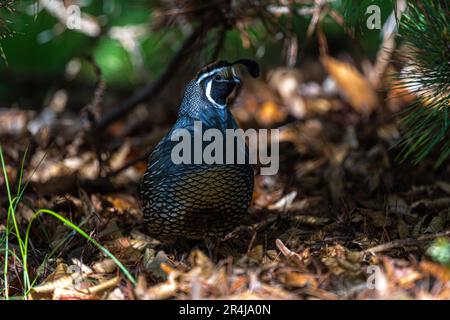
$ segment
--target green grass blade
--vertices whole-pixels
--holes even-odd
[[[123,273],[134,286],[136,284],[136,280],[121,262],[108,250],[94,239],[90,237],[87,233],[67,219],[63,217],[55,212],[51,210],[45,209],[41,209],[36,212],[28,225],[25,236],[25,251],[27,250],[29,234],[32,223],[36,217],[43,213],[49,214],[51,216],[59,220],[82,236],[90,242],[106,255],[113,260]]]

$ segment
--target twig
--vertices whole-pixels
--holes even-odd
[[[101,105],[106,87],[106,84],[103,78],[101,69],[92,56],[88,55],[84,57],[89,64],[93,67],[97,82],[96,83],[94,94],[91,100],[80,112],[85,115],[89,123],[91,130],[95,131],[97,127],[100,118],[101,110]],[[100,169],[98,173],[99,178],[102,174],[102,168],[104,168],[104,161],[102,157],[102,145],[101,140],[99,135],[89,135],[87,138],[90,143],[93,147],[99,164]]]
[[[89,119],[91,123],[96,123],[100,115],[100,111],[101,105],[106,88],[106,84],[103,78],[101,69],[92,56],[86,54],[85,59],[93,68],[96,77],[96,81],[94,94],[91,100],[81,111],[83,112],[87,112]]]
[[[276,243],[275,241],[276,246],[284,256],[290,260],[299,267],[304,269],[304,264],[303,259],[299,254],[293,251],[286,247],[284,243],[279,239],[276,239]]]
[[[377,53],[377,56],[375,62],[371,71],[369,79],[373,87],[377,89],[381,87],[382,83],[382,78],[391,62],[392,55],[396,48],[396,43],[395,39],[396,33],[396,27],[397,23],[406,7],[406,3],[405,0],[397,0],[397,7],[391,14],[383,26],[382,32],[383,36],[383,40]]]
[[[99,122],[97,127],[98,131],[103,129],[132,111],[140,103],[157,95],[161,91],[171,78],[175,76],[178,70],[186,60],[184,58],[186,53],[194,46],[197,41],[207,30],[206,26],[208,25],[204,21],[198,28],[194,30],[190,36],[186,39],[180,48],[173,57],[164,71],[155,81],[142,87],[132,96],[124,101],[115,108],[110,113],[105,115]]]
[[[344,19],[341,14],[339,14],[336,10],[332,9],[329,12],[330,17],[339,25],[340,25],[349,36],[351,39],[355,39],[355,36],[353,30],[347,26]]]
[[[450,234],[450,229],[445,231],[433,234],[427,235],[422,236],[416,239],[411,238],[405,239],[394,240],[362,251],[362,253],[377,253],[403,247],[410,246],[418,245],[428,241],[434,240],[435,238],[449,236]]]
[[[317,27],[317,32],[319,47],[320,55],[323,56],[328,56],[329,50],[328,51],[328,46],[325,34],[320,23]]]
[[[141,161],[147,160],[153,150],[149,150],[151,151],[146,152],[139,156],[133,159],[132,159],[119,168],[113,171],[109,172],[106,176],[106,178],[109,178],[117,175],[123,171],[127,169],[137,163]]]
[[[245,231],[252,234],[259,232],[267,228],[277,221],[279,217],[279,215],[274,215],[262,221],[249,226],[247,225],[245,226],[241,225],[223,237],[222,241],[227,241],[238,237],[241,233]]]

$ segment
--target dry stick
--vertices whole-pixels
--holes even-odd
[[[246,232],[252,233],[257,233],[267,228],[277,221],[279,217],[279,215],[275,215],[277,216],[271,216],[266,219],[254,224],[250,225],[244,225],[246,226],[241,225],[236,228],[232,231],[230,232],[222,238],[222,241],[227,241],[238,237],[241,233]]]
[[[106,176],[106,178],[110,178],[115,176],[132,166],[141,161],[143,161],[147,160],[153,150],[146,152],[135,158],[130,160],[123,165],[123,166],[113,171],[109,172]]]
[[[91,100],[87,105],[83,107],[81,112],[88,112],[89,120],[93,126],[97,122],[100,115],[100,111],[101,105],[106,88],[106,84],[103,78],[101,68],[97,63],[91,55],[87,55],[83,58],[91,65],[94,70],[95,75],[96,79],[95,90],[93,96]]]
[[[406,4],[405,0],[397,0],[397,7],[393,11],[383,26],[383,40],[377,53],[377,56],[375,62],[369,75],[369,79],[371,84],[375,89],[379,89],[382,84],[382,79],[388,67],[391,62],[391,58],[396,48],[396,43],[395,39],[396,33],[396,29],[395,27],[403,12],[406,8]]]
[[[308,271],[301,255],[300,254],[289,249],[280,239],[276,239],[275,244],[279,251],[287,258],[299,268],[301,272],[308,272]]]
[[[325,34],[322,28],[321,24],[318,24],[317,29],[318,41],[319,45],[319,49],[321,57],[328,56],[329,50],[328,51],[328,46]]]
[[[433,234],[427,235],[422,236],[416,239],[410,238],[406,239],[402,239],[396,240],[379,245],[362,251],[362,253],[374,253],[386,251],[392,249],[399,248],[407,246],[411,246],[420,244],[424,242],[434,240],[435,238],[449,236],[450,234],[450,230],[445,231]]]
[[[336,10],[332,9],[329,12],[329,14],[337,24],[341,26],[351,39],[355,39],[355,36],[353,30],[350,28],[349,28],[341,14],[339,14]]]
[[[97,82],[96,82],[94,94],[91,100],[81,111],[82,115],[84,112],[92,130],[95,130],[98,122],[100,118],[101,110],[101,105],[106,87],[106,84],[103,78],[101,69],[92,56],[86,54],[85,58],[88,63],[93,67]],[[104,168],[104,161],[101,156],[102,152],[102,143],[101,143],[98,135],[91,135],[88,140],[92,145],[95,151],[96,156],[99,166],[98,177],[102,176],[102,168]]]
[[[186,53],[207,30],[207,25],[204,21],[198,28],[194,30],[190,36],[186,39],[180,48],[173,57],[164,71],[155,81],[142,87],[132,96],[121,103],[109,113],[104,116],[99,122],[97,126],[97,130],[101,130],[113,123],[132,111],[138,104],[159,93],[187,59],[183,59]]]
[[[316,28],[317,24],[320,22],[323,17],[322,13],[323,11],[323,7],[317,2],[315,2],[311,18],[310,23],[307,29],[306,36],[308,38],[310,38]]]

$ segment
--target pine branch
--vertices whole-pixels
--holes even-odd
[[[7,65],[7,60],[1,42],[2,39],[13,36],[15,32],[9,27],[10,21],[9,21],[4,17],[5,13],[8,14],[12,14],[16,11],[14,6],[16,2],[16,0],[3,0],[1,1],[0,2],[0,56],[4,61]]]
[[[447,3],[434,0],[424,0],[417,2],[409,2],[407,10],[400,21],[400,39],[409,51],[403,58],[407,61],[407,65],[399,75],[400,81],[399,89],[405,89],[417,96],[417,101],[410,106],[403,117],[403,137],[399,144],[401,151],[399,158],[403,161],[409,158],[413,158],[413,163],[417,164],[422,161],[435,149],[439,149],[439,156],[434,167],[439,167],[450,155],[450,63],[450,20],[449,7]]]

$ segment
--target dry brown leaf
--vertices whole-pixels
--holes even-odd
[[[321,249],[321,260],[330,270],[334,275],[340,275],[347,271],[354,271],[354,263],[347,261],[347,249],[339,244],[334,246],[326,247]]]
[[[96,294],[117,286],[120,282],[120,275],[109,280],[103,281],[101,282],[97,285],[91,286],[87,288],[78,291],[85,293],[86,294]]]
[[[264,255],[264,250],[262,245],[258,245],[254,247],[253,247],[248,254],[249,257],[257,261],[261,261]]]
[[[261,125],[265,126],[269,126],[278,123],[282,122],[287,116],[287,112],[283,109],[277,104],[273,101],[267,101],[259,108],[256,114],[256,119]]]
[[[308,102],[307,106],[309,111],[318,114],[325,114],[329,112],[333,107],[333,104],[329,101],[331,100],[320,98],[316,98],[314,99],[308,100]]]
[[[447,215],[448,209],[441,211],[437,216],[433,217],[433,218],[428,226],[424,231],[426,233],[436,233],[443,230],[445,227],[447,219]]]
[[[327,160],[324,158],[319,158],[321,159],[310,160],[299,163],[296,167],[296,177],[299,179],[310,174],[315,174],[320,168],[326,164]]]
[[[161,270],[168,276],[172,275],[175,276],[179,274],[179,272],[178,271],[167,264],[165,263],[161,263],[160,266]]]
[[[123,166],[124,165],[126,161],[131,149],[131,145],[130,140],[125,140],[122,144],[118,151],[113,154],[110,159],[110,167],[112,170],[116,170]]]
[[[297,195],[297,193],[296,191],[292,191],[279,200],[274,204],[269,205],[268,208],[270,210],[279,210],[283,211],[287,210],[294,200]]]
[[[69,289],[61,288],[56,288],[53,294],[53,300],[94,300],[99,298],[97,296],[92,294],[88,294],[81,292]]]
[[[268,298],[275,299],[283,299],[288,300],[297,299],[294,294],[290,293],[284,289],[277,287],[272,286],[262,283],[260,286],[259,290],[257,291],[263,298],[264,299],[270,299]]]
[[[437,209],[448,209],[450,206],[450,198],[448,197],[442,197],[444,198],[439,198],[431,200],[430,202],[430,206]]]
[[[72,264],[73,265],[69,266],[73,268],[71,269],[84,275],[88,275],[93,273],[93,271],[90,267],[83,263],[78,259],[76,258],[72,258]]]
[[[318,285],[317,281],[313,275],[296,272],[288,272],[280,274],[280,279],[284,284],[295,287],[303,287],[307,286],[309,287],[316,288]]]
[[[197,249],[192,252],[189,259],[193,268],[197,268],[201,270],[202,275],[206,277],[207,278],[212,273],[214,266],[211,260],[201,251]]]
[[[140,298],[144,300],[160,300],[167,299],[175,295],[178,289],[178,285],[172,280],[168,280],[168,281],[154,286],[147,289],[144,295]]]
[[[96,272],[101,273],[110,273],[114,272],[117,268],[117,266],[115,262],[111,259],[107,258],[109,259],[104,259],[95,263],[92,267]]]
[[[65,275],[67,274],[67,269],[68,265],[64,263],[63,263],[59,260],[55,269],[55,270],[50,277],[47,278],[46,281],[52,280]],[[51,276],[51,280],[50,278]]]
[[[283,255],[293,262],[298,266],[304,268],[304,265],[302,257],[298,254],[294,252],[287,248],[284,244],[280,239],[276,239],[276,245]]]
[[[438,279],[447,285],[450,281],[450,269],[444,266],[439,264],[426,261],[421,261],[419,265],[419,268],[424,272]]]
[[[244,276],[235,276],[232,281],[231,285],[230,286],[230,291],[233,292],[234,292],[246,287],[248,283],[248,278]]]
[[[411,210],[410,207],[405,200],[400,197],[396,195],[389,195],[388,200],[387,208],[388,213],[399,215],[397,214],[402,214],[409,215]]]
[[[134,198],[132,198],[126,195],[116,194],[112,195],[109,195],[104,198],[112,205],[109,209],[112,212],[120,214],[123,214],[133,209],[137,209],[137,204]]]
[[[394,112],[398,112],[405,106],[409,105],[417,99],[405,86],[404,80],[394,80],[390,86],[390,89],[388,93],[386,101],[388,106],[390,110]],[[387,71],[391,73],[395,72],[399,72],[393,68],[391,68]]]
[[[437,181],[436,184],[441,190],[450,195],[450,183],[443,181]]]
[[[55,291],[56,289],[60,289],[69,287],[73,285],[73,283],[82,279],[82,275],[80,273],[76,272],[71,274],[60,277],[55,280],[32,288],[33,291],[39,293],[47,293]]]
[[[108,294],[106,299],[109,300],[126,300],[126,296],[125,295],[120,288],[116,288],[109,293]]]
[[[421,273],[420,273],[411,268],[404,268],[402,269],[397,269],[396,272],[397,280],[398,284],[405,288],[410,288],[414,286],[415,282],[424,277]]]
[[[385,212],[381,211],[375,211],[368,209],[360,208],[360,212],[364,215],[368,216],[370,219],[374,227],[380,228],[384,227],[389,226],[391,225],[391,221],[390,219]]]
[[[28,111],[13,109],[9,110],[2,109],[0,112],[0,136],[18,136],[25,132],[27,123],[31,117],[32,112]]]
[[[140,251],[144,250],[145,248],[149,243],[150,242],[146,240],[136,239],[132,239],[129,237],[123,237],[115,239],[112,243],[111,243],[114,250],[114,251],[118,251],[120,252],[124,250],[129,248],[134,249]]]
[[[328,56],[323,56],[321,61],[325,69],[336,82],[339,88],[348,101],[355,110],[362,114],[367,115],[374,111],[378,104],[378,99],[374,90],[368,81],[364,77],[355,67],[351,65]]]
[[[412,230],[412,236],[415,237],[421,236],[425,221],[427,220],[430,215],[428,214],[425,215],[424,214],[414,226]]]
[[[294,216],[290,217],[290,220],[297,224],[302,225],[314,227],[321,226],[328,224],[331,220],[330,218],[313,216],[299,215]]]
[[[214,296],[221,296],[227,294],[229,290],[228,285],[228,281],[227,277],[226,268],[225,267],[221,267],[221,268],[212,274],[212,276],[205,282],[207,283],[209,292]]]
[[[399,236],[400,239],[404,239],[409,237],[410,233],[409,231],[409,227],[401,217],[400,216],[397,220],[397,229]]]
[[[361,265],[358,263],[353,262],[355,261],[350,261],[350,259],[343,259],[341,258],[337,257],[335,258],[338,265],[344,269],[351,272],[358,273],[361,271]]]

